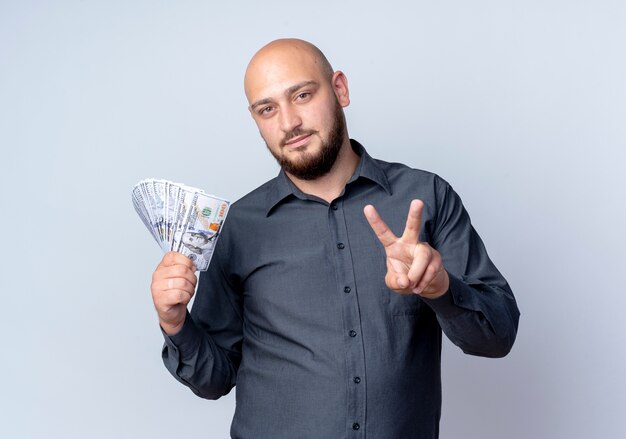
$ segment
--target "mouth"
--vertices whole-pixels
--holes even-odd
[[[313,134],[314,133],[307,133],[309,134],[305,134],[294,137],[283,143],[283,146],[288,148],[291,149],[295,149],[303,146],[307,144],[310,138]]]

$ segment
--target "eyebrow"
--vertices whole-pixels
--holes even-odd
[[[311,85],[317,85],[318,83],[313,80],[306,80],[308,81],[303,81],[292,86],[286,89],[284,93],[287,96],[292,94],[298,90],[304,87]],[[263,105],[274,102],[272,98],[266,98],[256,101],[250,107],[252,110],[261,105]]]

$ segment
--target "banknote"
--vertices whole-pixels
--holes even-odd
[[[200,189],[161,179],[146,179],[137,183],[132,191],[132,200],[135,210],[154,238],[164,251],[177,251],[190,258],[199,270],[203,271],[208,268],[220,231],[227,215],[230,204],[228,200],[209,194]]]

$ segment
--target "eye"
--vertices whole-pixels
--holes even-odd
[[[308,99],[311,95],[311,93],[309,92],[300,92],[296,97],[297,100],[304,100]]]
[[[267,107],[262,107],[258,112],[259,115],[267,115],[272,112],[274,108],[271,106],[265,106]]]

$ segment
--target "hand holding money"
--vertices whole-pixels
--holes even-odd
[[[196,268],[189,258],[177,252],[172,251],[165,254],[152,276],[151,291],[153,300],[159,319],[160,324],[166,334],[172,335],[180,331],[184,323],[186,316],[187,306],[194,294],[197,281],[195,273]]]
[[[197,281],[195,270],[207,270],[222,225],[226,217],[229,205],[228,201],[206,193],[202,190],[166,180],[147,179],[140,181],[132,190],[132,200],[136,211],[152,235],[166,253],[152,276],[151,293],[161,326],[167,335],[172,335],[180,331],[186,318],[187,306],[194,294]]]

